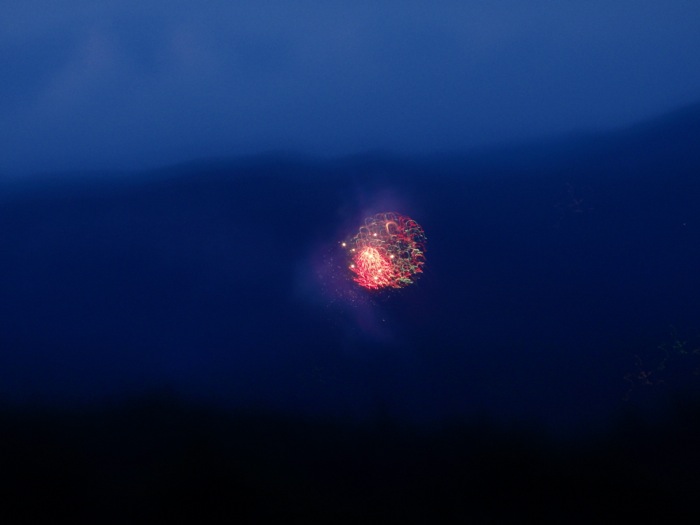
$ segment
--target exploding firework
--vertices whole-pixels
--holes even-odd
[[[350,241],[342,243],[343,248],[347,248],[350,259],[349,268],[353,274],[353,281],[368,289],[375,290],[389,288],[402,288],[411,284],[422,271],[425,260],[424,256],[426,239],[423,229],[413,220],[395,213],[389,212],[375,215],[366,219],[364,224]]]

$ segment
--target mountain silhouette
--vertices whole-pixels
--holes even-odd
[[[626,130],[481,153],[409,158],[378,152],[339,159],[316,159],[284,153],[237,159],[202,160],[145,173],[60,174],[3,182],[0,212],[3,256],[0,260],[0,396],[9,402],[90,403],[170,386],[184,395],[239,407],[273,407],[294,412],[363,414],[384,411],[410,419],[429,420],[480,413],[548,421],[555,425],[605,418],[623,405],[641,350],[656,351],[676,329],[688,342],[697,336],[700,243],[700,190],[698,144],[700,113],[697,105]],[[394,210],[412,216],[428,235],[426,272],[414,286],[393,295],[368,295],[352,286],[338,242],[354,233],[368,214]],[[694,388],[692,367],[657,382],[667,388]]]

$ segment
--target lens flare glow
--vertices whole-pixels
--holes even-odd
[[[349,241],[341,243],[341,247],[347,250],[350,259],[349,268],[353,274],[353,280],[361,286],[371,290],[377,290],[389,288],[402,288],[412,284],[420,273],[425,262],[425,249],[426,237],[422,228],[413,219],[391,212],[386,212],[367,218],[357,234]]]

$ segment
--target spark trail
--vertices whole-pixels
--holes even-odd
[[[361,286],[371,290],[377,290],[389,288],[402,288],[412,284],[420,273],[425,262],[425,249],[426,237],[422,227],[412,219],[392,212],[377,214],[366,219],[365,223],[351,240],[341,245],[348,250],[350,261],[349,268],[353,274],[353,280]]]

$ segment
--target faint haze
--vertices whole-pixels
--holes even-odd
[[[376,148],[408,154],[467,149],[494,143],[623,126],[699,100],[700,91],[700,3],[678,0],[557,2],[553,1],[385,1],[381,2],[299,1],[179,2],[93,1],[71,0],[61,3],[11,0],[0,9],[0,173],[8,175],[44,171],[105,168],[143,168],[200,157],[236,155],[283,149],[318,155],[344,155]]]

